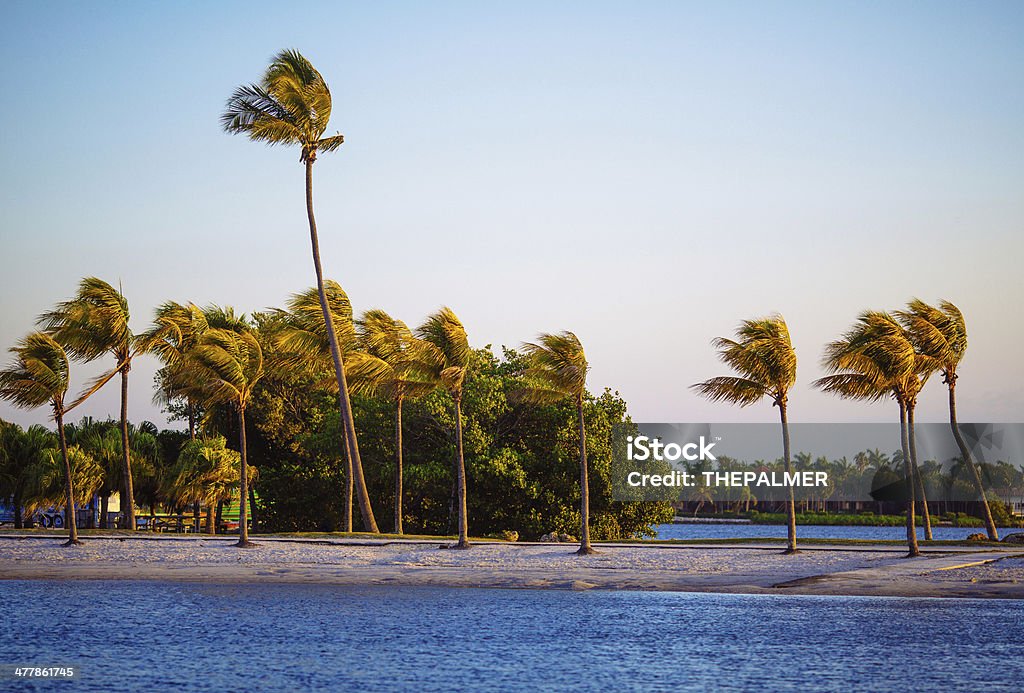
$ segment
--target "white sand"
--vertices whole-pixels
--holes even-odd
[[[816,547],[794,556],[783,556],[777,548],[635,546],[598,546],[599,555],[575,556],[575,544],[479,544],[466,551],[440,550],[438,542],[355,544],[341,540],[325,542],[260,538],[255,549],[236,549],[231,539],[170,538],[148,539],[85,538],[82,547],[62,547],[55,538],[18,538],[0,536],[0,579],[151,579],[232,582],[262,581],[502,587],[550,587],[777,593],[1024,597],[1024,560],[1021,551],[934,553],[915,559],[904,559],[896,548],[848,551]],[[946,568],[996,559],[1004,559],[981,566]]]

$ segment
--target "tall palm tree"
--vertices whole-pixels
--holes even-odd
[[[714,402],[721,401],[737,404],[742,407],[753,404],[767,396],[779,408],[782,431],[785,473],[791,472],[791,451],[788,421],[788,394],[796,380],[797,359],[786,323],[782,316],[775,314],[767,317],[742,321],[736,331],[736,339],[718,338],[712,343],[718,350],[719,358],[736,372],[739,376],[721,376],[693,385],[695,391]],[[797,553],[794,489],[791,485],[788,489],[787,554]]]
[[[39,320],[40,326],[53,333],[71,356],[91,362],[107,353],[113,356],[117,365],[114,371],[121,376],[120,420],[122,445],[123,517],[127,529],[136,529],[133,482],[128,434],[128,397],[129,375],[133,358],[140,352],[142,343],[129,327],[130,313],[128,303],[121,291],[95,276],[81,279],[77,293],[71,300],[59,304],[54,310],[42,315]],[[97,388],[106,383],[108,378],[96,381]]]
[[[364,313],[358,323],[358,338],[361,349],[346,356],[346,370],[354,393],[378,394],[390,398],[395,403],[395,459],[394,530],[396,534],[403,534],[403,452],[402,419],[403,403],[429,393],[437,384],[429,381],[423,371],[424,345],[412,332],[403,321],[393,318],[382,310],[369,310]]]
[[[251,329],[235,330],[212,328],[206,332],[190,353],[189,359],[199,378],[203,383],[201,391],[204,397],[203,405],[207,407],[225,403],[232,405],[238,414],[240,454],[240,495],[239,540],[236,546],[244,549],[255,545],[248,539],[248,519],[247,506],[249,485],[247,455],[245,412],[254,389],[264,372],[262,351],[257,337]]]
[[[289,299],[287,312],[279,310],[280,322],[276,326],[274,341],[279,353],[282,367],[304,371],[316,377],[333,369],[333,354],[330,335],[320,306],[321,289],[314,288],[294,295]],[[333,323],[331,331],[335,336],[335,343],[347,362],[356,344],[356,337],[351,304],[345,291],[334,280],[325,280],[322,287]],[[347,533],[352,531],[352,513],[353,489],[357,487],[361,515],[366,531],[375,533],[379,531],[371,505],[361,465],[356,467],[350,440],[346,433],[343,440],[347,471],[345,525]],[[334,376],[318,380],[317,386],[337,392],[338,380]]]
[[[21,408],[31,409],[50,404],[58,435],[60,456],[63,462],[65,501],[65,516],[70,537],[64,546],[79,545],[75,510],[75,495],[72,469],[64,427],[64,415],[86,399],[90,393],[86,394],[70,405],[66,404],[65,399],[70,381],[70,370],[68,357],[63,347],[51,336],[43,332],[33,332],[22,339],[10,350],[15,356],[14,362],[0,372],[0,399],[4,399]]]
[[[971,480],[982,504],[983,518],[988,536],[993,541],[998,541],[998,532],[994,523],[982,479],[969,448],[962,436],[958,425],[955,393],[958,376],[957,369],[965,354],[968,342],[964,316],[957,306],[943,299],[936,308],[916,298],[909,302],[906,311],[897,311],[898,316],[910,334],[918,350],[934,359],[943,375],[943,382],[947,385],[948,395],[950,424],[954,438],[969,472]]]
[[[875,311],[866,311],[860,315],[856,324],[839,339],[827,345],[823,365],[831,374],[814,382],[816,387],[844,398],[873,401],[891,396],[897,401],[900,411],[901,445],[908,499],[906,526],[909,558],[920,555],[915,526],[915,475],[913,458],[911,454],[908,414],[908,404],[917,397],[922,375],[929,371],[928,362],[915,349],[907,333],[892,314]]]
[[[458,542],[452,548],[467,549],[471,546],[468,539],[468,521],[466,477],[463,446],[462,403],[465,379],[472,355],[466,332],[460,320],[450,308],[444,307],[427,318],[417,331],[417,336],[426,342],[423,359],[432,366],[434,379],[450,393],[454,403],[454,410],[456,441],[456,455],[455,464],[458,510]]]
[[[581,543],[577,554],[584,555],[595,553],[590,540],[588,467],[584,410],[584,402],[586,394],[586,378],[589,367],[582,344],[574,333],[566,331],[558,334],[540,334],[536,343],[523,343],[523,349],[527,356],[528,366],[524,374],[524,386],[519,396],[526,401],[540,404],[556,402],[568,398],[572,400],[576,408],[579,445],[580,480],[581,496]]]
[[[352,467],[364,523],[370,531],[377,531],[363,474],[353,416],[341,350],[324,282],[313,204],[312,169],[319,153],[337,150],[345,140],[342,134],[323,137],[331,116],[332,100],[328,84],[307,59],[294,50],[285,50],[275,55],[260,83],[239,87],[228,100],[221,122],[226,131],[233,134],[246,134],[250,139],[272,145],[300,146],[300,161],[305,167],[306,208],[319,301],[338,387],[340,413]]]

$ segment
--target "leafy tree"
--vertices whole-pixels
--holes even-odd
[[[720,376],[691,386],[695,391],[713,401],[723,401],[745,406],[752,405],[767,396],[779,408],[782,430],[785,472],[791,472],[791,451],[788,421],[788,393],[795,383],[797,362],[787,325],[781,315],[774,315],[770,317],[743,321],[736,331],[736,340],[718,338],[713,342],[719,352],[719,358],[737,372],[739,376]],[[786,553],[797,553],[796,535],[795,504],[793,488],[789,486],[788,515],[788,539]]]
[[[276,311],[268,320],[274,368],[301,372],[313,377],[314,386],[337,393],[337,380],[333,373],[333,359],[330,340],[319,303],[319,290],[313,288],[292,296],[289,300],[287,311]],[[351,305],[347,295],[337,282],[326,280],[324,286],[338,346],[347,360],[351,351],[357,345]],[[346,531],[352,532],[352,507],[355,486],[365,489],[365,476],[361,465],[355,469],[348,437],[342,433],[339,438],[342,442],[347,467],[346,474],[345,523]],[[366,531],[378,532],[368,494],[360,493],[360,507]]]
[[[364,523],[371,532],[378,532],[363,477],[355,426],[342,356],[324,282],[313,203],[312,168],[320,152],[330,152],[339,148],[345,140],[341,134],[324,137],[332,109],[331,93],[325,80],[306,58],[296,51],[286,50],[277,54],[265,72],[260,83],[239,87],[229,99],[221,119],[224,129],[231,134],[246,134],[250,139],[272,145],[300,146],[300,161],[305,167],[306,206],[312,253],[320,305],[338,387],[340,411]]]

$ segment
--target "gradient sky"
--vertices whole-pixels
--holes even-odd
[[[967,317],[971,343],[958,390],[961,420],[1024,421],[1020,261],[1024,240],[1024,4],[1018,2],[752,3],[621,2],[411,3],[72,3],[7,1],[0,31],[0,157],[0,276],[0,347],[9,347],[87,274],[122,283],[139,332],[162,300],[227,303],[247,312],[278,305],[313,282],[298,151],[260,145],[222,133],[217,116],[234,87],[259,78],[271,55],[283,48],[298,48],[324,74],[335,96],[331,131],[344,132],[347,144],[315,166],[315,193],[325,271],[347,290],[357,311],[378,306],[413,324],[444,303],[460,314],[474,345],[515,345],[541,331],[576,330],[592,362],[591,389],[617,388],[638,421],[775,421],[776,411],[767,403],[741,410],[702,401],[686,387],[724,371],[708,342],[743,319],[779,310],[789,323],[801,364],[790,412],[794,421],[889,421],[896,406],[848,403],[811,390],[823,344],[841,333],[863,308],[896,309],[912,296],[956,301]],[[150,400],[155,362],[145,357],[134,368],[130,417],[165,422]],[[937,381],[926,389],[918,419],[940,421],[945,415],[944,389]],[[74,414],[117,415],[117,392],[111,387]],[[22,412],[1,403],[0,417],[24,424],[45,421],[48,411]],[[75,366],[76,387],[99,368]]]

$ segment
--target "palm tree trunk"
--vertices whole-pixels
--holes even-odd
[[[784,553],[789,554],[797,553],[796,519],[794,490],[793,486],[788,486],[787,517],[787,547]],[[784,401],[779,403],[783,439],[784,455],[784,470],[786,474],[791,474],[791,445],[788,424],[788,412],[787,405]]]
[[[913,478],[914,478],[912,460],[910,455],[907,419],[907,408],[905,402],[901,399],[899,403],[900,411],[901,444],[904,466],[904,473],[906,481],[907,505],[906,525],[908,548],[908,557],[915,557],[920,555],[915,524],[915,498]]]
[[[217,525],[215,504],[211,503],[207,506],[206,517],[206,535],[215,535]]]
[[[466,476],[464,458],[462,421],[461,406],[461,396],[455,396],[455,403],[456,423],[457,483],[458,509],[458,542],[455,548],[467,550],[470,546],[468,539],[468,521]]]
[[[58,431],[60,446],[64,467],[66,499],[65,512],[65,523],[69,532],[69,539],[63,546],[78,545],[82,543],[78,538],[77,525],[75,513],[73,478],[68,452],[63,420],[63,413],[59,407],[55,409],[55,420]]]
[[[239,539],[236,546],[242,548],[254,546],[248,539],[247,495],[248,491],[247,452],[245,418],[245,406],[238,406],[238,418],[240,430],[240,445],[241,463],[239,505]]]
[[[318,292],[339,390],[339,402],[342,420],[350,456],[352,470],[364,526],[367,531],[375,533],[379,532],[373,513],[364,478],[345,373],[330,308],[326,298],[316,225],[313,209],[312,176],[313,159],[307,158],[305,165],[306,177],[306,204],[313,258],[317,282]]]
[[[258,522],[256,501],[255,492],[255,484],[249,484],[248,493],[248,497],[249,501],[248,510],[250,518],[250,523],[254,532],[258,534]]]
[[[926,493],[917,457],[915,429],[915,413],[916,405],[908,403],[907,410],[909,449],[914,475],[917,496],[920,500],[922,508],[923,521],[925,532],[925,540],[929,541],[933,540],[930,517]]]
[[[109,496],[105,494],[101,496],[100,511],[100,525],[101,529],[109,529]]]
[[[353,515],[354,483],[353,474],[352,457],[347,436],[343,434],[343,442],[345,457],[345,512],[345,533],[353,533]]]
[[[217,530],[221,527],[223,514],[224,501],[218,501],[216,507],[214,522],[214,532],[212,533],[217,533]]]
[[[948,374],[947,376],[950,423],[953,435],[965,464],[969,469],[974,486],[982,504],[985,525],[988,537],[992,541],[999,541],[998,533],[990,509],[983,483],[978,469],[971,453],[959,430],[957,418],[955,396],[956,374]]]
[[[402,417],[403,397],[396,397],[396,406],[395,440],[396,452],[394,518],[395,534],[403,534],[402,512],[403,488],[403,454]]]
[[[586,448],[586,436],[584,410],[582,395],[577,400],[578,426],[579,431],[580,463],[581,509],[581,543],[577,554],[584,555],[596,553],[591,545],[589,519],[589,491],[588,466]]]
[[[194,501],[192,509],[193,511],[193,530],[197,535],[200,531],[201,527],[201,518],[200,516],[201,510],[199,501]]]
[[[23,495],[20,484],[19,484],[15,491],[12,501],[14,506],[13,508],[14,516],[14,529],[24,529],[24,522],[22,512],[22,507]]]
[[[126,528],[134,531],[136,527],[136,519],[134,503],[134,490],[131,470],[128,428],[128,380],[130,365],[130,360],[121,369],[121,420],[120,424],[122,445],[122,473],[124,477],[124,489],[125,497],[121,504],[127,509],[122,514]]]

